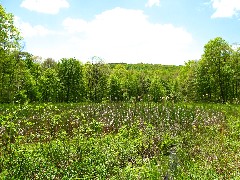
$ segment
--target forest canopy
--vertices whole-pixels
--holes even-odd
[[[239,58],[240,48],[234,48],[221,37],[217,37],[206,43],[201,59],[187,61],[183,66],[152,64],[127,64],[123,63],[107,64],[101,59],[97,57],[93,57],[93,62],[82,63],[81,61],[75,58],[63,58],[58,62],[51,58],[49,58],[39,61],[39,57],[35,56],[28,52],[23,52],[21,44],[22,40],[19,31],[14,25],[13,15],[6,12],[0,4],[0,11],[1,15],[0,24],[1,28],[0,37],[1,41],[0,46],[0,103],[48,102],[82,102],[89,101],[93,102],[112,101],[151,101],[158,102],[167,99],[175,101],[186,101],[229,102],[233,102],[237,103],[240,97],[239,86],[240,71]]]

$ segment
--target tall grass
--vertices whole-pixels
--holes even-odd
[[[217,105],[175,104],[167,101],[160,103],[144,102],[122,103],[103,103],[95,104],[91,103],[73,104],[29,104],[12,106],[8,105],[0,105],[0,139],[0,178],[5,179],[68,179],[72,178],[87,179],[162,179],[166,178],[173,179],[232,179],[240,177],[240,158],[239,147],[240,129],[238,116],[240,108],[228,105]]]

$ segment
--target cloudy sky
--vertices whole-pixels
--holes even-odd
[[[240,0],[100,0],[0,0],[0,3],[5,7],[6,11],[14,14],[15,18],[15,24],[20,30],[24,39],[25,46],[23,50],[45,58],[50,57],[56,60],[63,58],[75,57],[83,62],[90,61],[93,56],[97,56],[101,58],[106,62],[148,63],[167,64],[182,64],[186,61],[200,58],[203,51],[203,46],[211,39],[220,36],[231,44],[240,42]]]

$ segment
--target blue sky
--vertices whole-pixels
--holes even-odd
[[[25,46],[24,50],[41,57],[46,58],[50,57],[56,60],[63,58],[75,57],[83,62],[90,61],[93,56],[97,56],[101,58],[106,62],[146,63],[169,64],[182,64],[186,61],[200,58],[203,51],[203,46],[211,39],[219,36],[226,40],[229,44],[240,43],[240,0],[100,0],[0,0],[0,3],[5,7],[6,11],[14,14],[15,18],[15,24],[20,30],[24,39]]]

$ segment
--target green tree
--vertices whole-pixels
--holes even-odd
[[[109,83],[108,81],[109,85],[108,84],[109,88],[109,92],[108,92],[110,100],[113,101],[119,101],[123,100],[123,93],[120,80],[118,78],[115,74],[111,74],[109,78]]]
[[[136,74],[140,73],[134,70],[128,70],[124,80],[124,86],[123,84],[124,90],[124,99],[126,100],[130,100],[132,98],[138,99],[139,86],[138,75]]]
[[[229,98],[228,96],[230,91],[229,84],[228,82],[231,77],[230,76],[229,66],[231,53],[232,53],[232,49],[226,41],[219,37],[216,38],[211,40],[204,46],[204,55],[203,53],[202,58],[200,61],[199,77],[198,79],[200,80],[199,85],[200,89],[204,89],[203,87],[207,85],[206,91],[199,91],[203,96],[207,94],[204,93],[206,93],[210,94],[211,98],[212,99],[216,101],[226,102]],[[201,81],[204,80],[204,82]]]
[[[151,86],[150,84],[149,92],[151,97],[154,102],[158,102],[162,100],[162,98],[166,96],[166,89],[162,83],[161,79],[158,77],[154,77],[151,81]]]
[[[197,90],[196,78],[197,74],[198,62],[193,60],[185,63],[185,65],[181,67],[181,70],[179,75],[178,78],[179,93],[180,99],[185,100],[197,100],[198,96],[197,95],[196,89]]]
[[[103,62],[102,60],[97,57],[93,57],[93,61],[95,61],[96,62],[89,63],[89,62],[85,64],[84,70],[85,78],[85,84],[87,95],[88,100],[95,102],[100,102],[108,97],[108,93],[109,91],[107,87],[108,87],[108,79],[110,74],[110,70],[108,65]]]
[[[57,63],[54,59],[50,58],[46,58],[48,59],[45,59],[43,63],[41,64],[44,70],[45,69],[52,68],[56,68],[57,64]]]
[[[148,95],[151,82],[150,79],[146,73],[142,72],[141,72],[137,74],[138,82],[138,86],[135,88],[137,88],[138,100],[148,100]]]
[[[73,58],[68,58],[70,59],[63,58],[58,64],[58,73],[62,89],[61,88],[61,93],[60,97],[61,101],[68,102],[79,102],[84,100],[85,91],[84,87],[83,74],[83,65],[77,59]]]
[[[15,84],[12,83],[15,82],[16,75],[15,77],[16,72],[18,69],[18,53],[21,47],[20,43],[21,39],[20,34],[16,27],[14,25],[14,19],[12,14],[6,12],[1,4],[0,5],[0,28],[1,26],[0,35],[0,102],[9,102],[13,101],[15,89]]]
[[[57,73],[55,69],[48,68],[50,69],[46,69],[42,74],[41,79],[40,77],[39,87],[41,95],[41,101],[46,102],[58,102],[59,94],[60,96],[60,91],[62,88],[60,82],[60,80]]]
[[[239,88],[240,84],[240,48],[238,48],[240,47],[236,48],[233,52],[231,56],[231,66],[230,64],[231,68],[230,68],[232,71],[232,89],[234,96],[233,94],[233,99],[237,100],[238,102],[240,99],[240,92]]]
[[[108,80],[108,91],[109,89],[108,95],[111,101],[123,101],[124,99],[124,82],[126,78],[127,72],[126,67],[124,65],[120,64],[117,64],[112,70]]]
[[[23,82],[24,90],[30,102],[34,102],[38,101],[41,97],[40,98],[39,85],[39,81],[42,74],[42,68],[39,62],[36,61],[34,56],[31,54],[27,52],[19,52],[19,59],[24,65],[23,72],[24,70],[25,76],[22,81]]]

